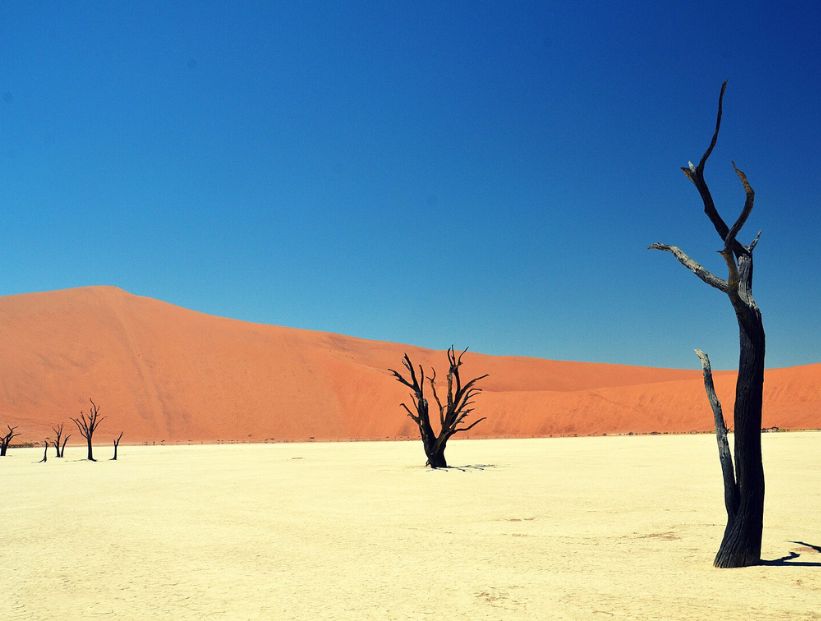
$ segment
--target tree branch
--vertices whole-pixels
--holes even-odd
[[[439,409],[440,429],[444,427],[445,421],[445,409],[439,397],[437,392],[435,383],[436,379],[436,373],[435,368],[432,368],[432,375],[429,380],[431,386],[434,399]]]
[[[408,416],[418,424],[419,422],[419,417],[415,416],[404,402],[399,405],[406,410]]]
[[[739,281],[739,273],[737,264],[733,254],[728,247],[718,253],[723,257],[728,268],[727,294],[737,292]]]
[[[719,134],[723,110],[723,99],[726,89],[727,83],[726,79],[722,84],[719,97],[718,104],[716,122],[715,128],[709,145],[707,149],[704,153],[696,169],[696,173],[701,177],[707,161],[717,143],[717,139]]]
[[[412,389],[415,387],[409,382],[397,371],[392,369],[388,369],[393,375],[396,380],[408,387]]]
[[[725,244],[730,229],[718,212],[708,186],[704,177],[704,171],[707,161],[716,145],[720,128],[723,110],[723,98],[726,90],[727,82],[723,81],[719,97],[715,128],[709,146],[702,156],[697,166],[684,167],[680,168],[696,187],[703,201],[705,214],[707,215],[721,239]],[[732,250],[737,256],[745,252],[745,248],[739,242],[732,240]]]
[[[479,423],[487,419],[485,418],[487,417],[483,417],[479,419],[478,419],[466,427],[454,429],[453,433],[460,432],[468,431],[478,424]]]
[[[745,223],[753,207],[755,195],[755,193],[748,181],[744,172],[739,169],[733,160],[732,165],[744,188],[746,197],[742,211],[738,218],[728,232],[725,241],[725,247],[729,249],[731,244],[735,241],[737,235]]]
[[[729,447],[727,437],[728,432],[724,418],[720,402],[716,394],[711,372],[711,367],[708,355],[699,348],[694,350],[701,363],[703,373],[705,389],[714,417],[715,430],[724,485],[725,508],[730,519],[735,515],[738,505],[738,488],[735,478],[732,457]]]
[[[729,292],[728,283],[718,277],[692,259],[678,247],[655,242],[647,248],[652,249],[667,251],[674,255],[680,263],[709,285],[726,293]]]
[[[751,242],[747,247],[748,254],[752,254],[753,251],[757,245],[760,239],[761,235],[761,231],[759,230]]]

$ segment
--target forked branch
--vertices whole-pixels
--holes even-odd
[[[59,425],[51,427],[55,435],[54,446],[56,453],[56,458],[63,458],[64,449],[65,445],[70,437],[71,434],[66,435],[63,439],[64,429],[64,424],[60,423]]]
[[[684,173],[693,183],[701,196],[705,212],[723,242],[727,243],[728,235],[730,228],[719,214],[709,188],[704,177],[704,170],[708,159],[716,146],[721,124],[723,109],[723,99],[728,82],[724,81],[721,86],[717,109],[715,128],[709,145],[702,156],[697,166],[682,167],[681,169]],[[729,245],[736,256],[743,254],[746,250],[733,236]]]
[[[411,398],[416,414],[404,403],[400,404],[410,418],[418,425],[422,422],[423,410],[426,417],[427,413],[427,401],[424,396],[424,383],[425,377],[423,368],[419,365],[419,376],[417,377],[413,364],[407,354],[405,353],[402,361],[403,365],[408,372],[408,378],[406,378],[399,372],[393,369],[388,369],[392,374],[396,380],[411,389]]]
[[[114,448],[114,453],[112,459],[113,460],[117,460],[118,458],[118,448],[124,432],[121,431],[119,435],[113,440]]]
[[[457,427],[473,410],[472,406],[474,397],[482,391],[476,386],[477,382],[487,377],[487,374],[476,377],[463,384],[461,379],[460,368],[462,364],[462,358],[467,351],[467,348],[457,356],[452,345],[447,352],[449,364],[447,379],[447,401],[443,404],[436,393],[435,372],[429,380],[440,412],[441,433],[449,437],[461,431],[468,431],[485,418],[481,418],[466,427]]]

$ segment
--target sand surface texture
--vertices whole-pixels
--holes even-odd
[[[402,352],[407,351],[416,363],[437,367],[444,378],[444,352],[319,332],[248,323],[206,315],[110,287],[92,287],[43,293],[0,297],[0,322],[5,327],[0,349],[0,423],[20,426],[19,442],[38,442],[51,433],[51,426],[77,416],[93,396],[107,419],[100,429],[101,442],[125,431],[124,442],[250,441],[327,439],[332,440],[416,438],[416,428],[399,407],[407,391],[390,377],[387,367],[400,368]],[[535,437],[552,435],[711,431],[712,419],[695,356],[692,371],[469,354],[465,357],[464,376],[489,374],[476,406],[487,420],[470,432],[471,437]],[[763,426],[790,429],[821,429],[821,364],[766,371]],[[735,373],[715,373],[717,391],[731,420]]]
[[[79,449],[68,449],[66,459],[37,464],[41,453],[33,449],[14,450],[0,462],[2,544],[0,548],[0,617],[6,620],[57,619],[245,619],[819,619],[821,613],[821,432],[764,435],[767,494],[763,554],[766,559],[788,558],[775,565],[722,571],[711,567],[725,521],[715,440],[708,435],[453,441],[448,449],[450,461],[464,470],[426,470],[419,442],[145,447],[122,447],[120,461],[84,462]]]

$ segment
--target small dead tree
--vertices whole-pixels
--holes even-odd
[[[8,449],[13,438],[19,435],[16,431],[18,427],[17,426],[13,427],[7,425],[8,430],[6,434],[0,437],[0,456],[6,456]]]
[[[761,432],[765,347],[765,336],[761,313],[752,293],[753,255],[760,233],[746,247],[736,239],[752,211],[755,195],[745,173],[732,164],[745,192],[745,201],[740,214],[731,227],[719,215],[704,176],[705,165],[717,142],[722,116],[723,98],[727,86],[724,81],[720,91],[715,129],[710,143],[697,166],[691,163],[681,169],[698,191],[704,206],[704,211],[723,243],[720,253],[729,270],[727,280],[721,279],[692,259],[678,247],[659,243],[652,244],[649,248],[670,252],[683,265],[707,284],[727,295],[737,319],[740,341],[739,365],[734,410],[734,441],[735,475],[722,464],[728,513],[728,519],[723,538],[714,562],[716,567],[741,567],[760,564],[765,484],[761,450]]]
[[[466,349],[457,356],[452,346],[447,352],[449,367],[447,375],[447,394],[445,404],[441,401],[436,388],[436,371],[432,368],[432,375],[428,379],[436,403],[439,410],[438,435],[434,430],[430,420],[429,405],[424,393],[425,376],[424,369],[419,365],[417,374],[413,364],[406,353],[403,357],[403,365],[408,372],[407,378],[397,371],[389,369],[397,381],[410,388],[414,412],[404,403],[400,404],[407,414],[418,426],[428,465],[432,468],[447,468],[445,453],[447,441],[457,433],[470,430],[486,418],[480,418],[466,426],[460,426],[468,415],[474,411],[474,398],[481,390],[475,384],[488,376],[487,374],[474,378],[463,384],[460,375],[460,368]]]
[[[87,415],[81,411],[81,417],[78,419],[72,418],[80,433],[87,440],[87,459],[90,461],[96,461],[93,456],[92,441],[93,435],[99,424],[103,421],[105,417],[99,416],[99,407],[89,398],[91,405]]]
[[[64,457],[65,446],[71,434],[66,435],[63,439],[64,428],[64,424],[61,423],[57,426],[52,427],[52,429],[55,434],[54,446],[56,453],[56,457],[60,458]],[[62,443],[60,442],[62,437]]]
[[[50,443],[49,439],[47,438],[43,441],[44,451],[43,458],[37,463],[46,463],[47,461],[47,454]]]
[[[117,437],[113,440],[114,446],[114,453],[112,459],[113,460],[117,460],[118,454],[118,448],[119,444],[124,432],[121,432],[118,437]]]

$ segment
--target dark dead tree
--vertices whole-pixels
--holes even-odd
[[[17,426],[13,427],[7,425],[8,430],[6,434],[0,437],[0,456],[6,456],[8,449],[13,438],[20,434],[16,433]]]
[[[436,387],[436,369],[428,379],[439,411],[438,435],[434,430],[430,420],[429,404],[424,394],[425,374],[420,364],[418,377],[413,364],[406,353],[403,358],[403,365],[409,374],[407,378],[393,369],[388,369],[397,381],[410,388],[414,412],[405,403],[401,404],[407,414],[418,426],[428,465],[432,468],[448,468],[444,453],[447,442],[456,433],[470,430],[486,418],[481,418],[467,425],[463,424],[466,417],[473,411],[474,397],[482,390],[475,385],[480,380],[486,378],[487,374],[474,378],[463,384],[460,374],[460,368],[466,349],[457,356],[452,346],[447,353],[449,367],[447,375],[447,395],[445,403],[440,400]]]
[[[716,567],[743,567],[760,563],[765,485],[761,451],[761,430],[765,348],[765,335],[761,313],[752,293],[753,255],[760,233],[756,235],[749,245],[744,245],[736,239],[754,207],[754,192],[744,172],[731,164],[745,191],[745,201],[740,214],[732,226],[728,226],[718,212],[704,177],[705,165],[716,144],[721,122],[726,81],[721,87],[715,128],[710,144],[697,165],[690,164],[681,170],[695,186],[702,200],[706,214],[723,243],[720,253],[729,270],[727,280],[721,279],[692,259],[678,247],[659,243],[652,244],[649,248],[670,252],[683,265],[707,284],[727,295],[735,314],[739,328],[740,347],[739,364],[734,411],[734,442],[735,478],[728,477],[728,471],[724,470],[725,498],[728,502],[728,519],[723,538],[714,562]]]
[[[71,418],[82,435],[87,440],[87,459],[90,461],[97,461],[93,458],[92,441],[93,435],[99,424],[106,418],[99,416],[99,407],[90,399],[91,406],[87,415],[82,410],[80,419]]]
[[[113,440],[114,448],[114,453],[112,459],[113,460],[117,460],[118,454],[118,448],[119,444],[124,432],[121,432],[118,437],[117,437]]]
[[[57,426],[52,427],[52,429],[55,434],[54,446],[56,453],[56,457],[60,458],[64,457],[64,452],[65,446],[67,442],[70,437],[70,433],[63,438],[64,429],[64,425],[65,424],[61,423]],[[63,439],[61,444],[61,438]]]
[[[47,437],[43,442],[44,449],[44,453],[43,458],[37,463],[46,463],[47,461],[47,454],[50,443],[49,439]]]

